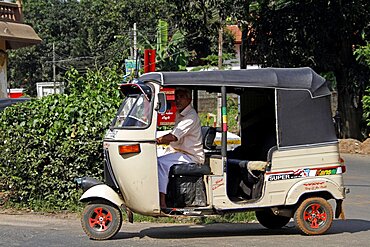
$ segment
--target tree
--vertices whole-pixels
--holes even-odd
[[[134,22],[138,23],[138,29],[146,35],[154,37],[156,24],[159,19],[167,20],[172,17],[169,14],[172,4],[164,0],[77,0],[25,0],[23,7],[25,22],[31,25],[42,39],[42,44],[28,48],[21,49],[10,52],[9,77],[9,82],[12,87],[26,87],[31,96],[35,96],[35,83],[41,81],[51,81],[53,77],[52,63],[53,57],[53,42],[55,46],[57,72],[57,80],[61,80],[64,74],[71,66],[82,72],[84,72],[89,68],[99,68],[118,64],[123,69],[124,59],[128,57],[132,41],[132,33],[131,29]],[[117,35],[125,36],[125,39],[115,39]]]
[[[356,59],[361,63],[370,68],[370,41],[366,41],[366,45],[362,46],[360,46],[355,50],[354,54],[356,55]],[[370,86],[368,86],[365,91],[362,101],[364,113],[363,114],[364,119],[367,124],[367,133],[370,133]],[[363,35],[364,40],[365,39],[365,35]],[[370,83],[370,78],[369,80],[369,85]]]
[[[84,54],[84,50],[83,38],[79,34],[82,27],[80,21],[82,14],[79,10],[79,2],[76,0],[67,1],[51,0],[29,0],[24,2],[23,10],[24,12],[24,19],[26,23],[31,25],[42,39],[42,43],[39,45],[21,49],[10,52],[9,75],[9,81],[12,86],[28,86],[28,94],[35,95],[35,90],[34,83],[41,81],[51,81],[53,77],[52,63],[53,57],[53,43],[55,44],[56,50],[56,60],[65,59],[80,56]],[[57,75],[63,74],[69,66],[58,63]],[[56,79],[59,80],[60,76]]]
[[[361,101],[365,87],[369,82],[369,69],[357,62],[353,53],[353,47],[362,43],[361,34],[370,22],[369,10],[370,4],[368,0],[348,1],[335,1],[323,0],[313,1],[309,0],[301,1],[290,1],[282,0],[278,1],[260,0],[257,8],[250,12],[253,18],[251,25],[253,33],[250,37],[254,39],[256,46],[248,51],[249,56],[263,66],[287,67],[310,66],[320,73],[333,72],[336,80],[336,88],[338,92],[338,108],[342,121],[343,137],[348,137],[361,139],[362,115],[362,106]]]
[[[157,30],[156,41],[154,45],[152,41],[146,39],[144,35],[144,41],[141,42],[147,44],[141,45],[142,47],[156,50],[156,66],[157,70],[162,71],[171,71],[186,70],[187,61],[190,55],[185,46],[185,37],[183,33],[178,30],[174,31],[172,37],[169,37],[168,28],[168,22],[159,19]]]
[[[178,0],[173,1],[175,6],[173,19],[178,26],[182,30],[187,34],[186,45],[189,51],[193,51],[195,54],[195,59],[191,61],[191,65],[202,65],[205,63],[199,58],[204,58],[212,54],[217,54],[218,34],[220,26],[226,24],[226,18],[232,15],[235,6],[233,3],[236,1],[230,0],[217,1],[213,0],[192,0],[188,1]],[[232,42],[224,44],[227,49],[232,49],[233,46]]]

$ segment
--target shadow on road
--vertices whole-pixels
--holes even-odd
[[[357,185],[351,184],[353,185],[350,184],[345,186],[350,187],[370,187],[370,185],[359,185],[355,184]]]
[[[223,223],[204,225],[188,225],[151,227],[136,233],[134,232],[126,232],[122,231],[115,236],[114,239],[127,239],[136,237],[141,238],[146,237],[162,239],[171,239],[194,238],[204,238],[236,236],[244,236],[289,235],[300,235],[300,232],[295,227],[293,222],[290,222],[286,227],[276,230],[267,229],[256,223],[236,224],[227,224]],[[326,235],[336,234],[345,233],[343,232],[354,233],[370,230],[370,221],[355,219],[350,219],[346,220],[338,220],[334,221],[332,226]]]
[[[364,231],[369,231],[370,229],[370,221],[357,219],[349,219],[345,220],[338,220],[333,222],[333,227],[329,230],[328,234],[337,234],[346,232],[349,233],[356,233]]]

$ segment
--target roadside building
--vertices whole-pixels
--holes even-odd
[[[22,2],[21,0],[11,1],[13,0],[8,0],[4,1],[0,1],[0,104],[6,104],[6,101],[8,101],[7,84],[7,69],[8,55],[7,51],[37,44],[41,42],[41,40],[32,27],[28,25],[23,23]]]
[[[242,32],[238,25],[227,25],[226,28],[234,37],[234,44],[235,58],[227,61],[224,61],[225,64],[229,64],[231,67],[231,69],[236,70],[240,69],[241,57],[242,34]],[[247,69],[257,69],[261,66],[250,59],[247,59],[246,64],[247,65]],[[252,39],[252,43],[249,43],[249,47],[255,45],[254,41]]]

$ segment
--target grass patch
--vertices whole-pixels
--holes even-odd
[[[235,213],[222,215],[217,215],[205,217],[181,217],[183,216],[175,217],[155,217],[145,216],[137,214],[134,214],[134,222],[141,222],[164,223],[189,223],[202,224],[225,223],[244,223],[251,222],[257,219],[254,212],[242,212],[240,213]]]
[[[9,211],[31,212],[40,213],[65,214],[68,213],[75,213],[80,214],[84,208],[84,204],[80,203],[76,204],[69,204],[69,205],[68,209],[61,209],[57,207],[49,202],[40,200],[36,200],[38,201],[33,201],[32,204],[21,203],[17,203],[9,201],[7,201],[1,205],[0,204],[0,209],[5,209]]]

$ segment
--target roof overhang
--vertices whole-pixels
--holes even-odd
[[[242,87],[265,88],[272,88],[290,90],[308,90],[310,93],[312,98],[330,95],[331,93],[324,78],[319,75],[310,68],[262,68],[260,69],[228,70],[202,71],[192,72],[151,72],[140,76],[139,80],[144,82],[149,81],[156,81],[163,86],[173,87],[180,86],[193,86],[216,87],[224,86],[229,87]]]
[[[0,39],[2,39],[6,41],[6,49],[15,49],[19,48],[33,45],[41,43],[41,39],[36,33],[32,27],[28,25],[19,23],[6,22],[0,21]]]

